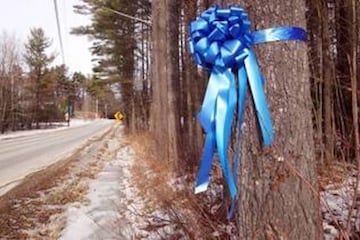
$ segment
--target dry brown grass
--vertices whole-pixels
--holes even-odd
[[[170,162],[165,162],[156,158],[157,155],[150,135],[146,134],[142,135],[133,135],[128,138],[129,143],[136,152],[136,159],[131,169],[132,181],[136,186],[139,191],[139,195],[144,201],[144,205],[143,214],[150,218],[158,220],[156,224],[148,220],[148,225],[144,230],[151,231],[157,231],[165,226],[172,226],[174,231],[172,235],[160,236],[164,239],[193,239],[224,239],[224,236],[228,234],[224,229],[218,228],[221,223],[217,215],[211,214],[207,211],[209,207],[204,205],[206,196],[202,194],[195,196],[191,187],[192,182],[181,182],[182,188],[176,188],[172,185],[177,185],[174,171],[172,167],[174,164]],[[155,214],[151,214],[158,209],[168,217],[165,219],[160,218]],[[212,233],[218,232],[217,236]]]
[[[173,175],[170,163],[158,160],[155,156],[154,146],[149,135],[143,134],[145,135],[133,135],[128,138],[129,143],[131,143],[132,147],[136,152],[136,160],[131,169],[132,176],[132,180],[141,193],[146,199],[146,204],[150,211],[159,206],[158,205],[168,201],[172,201],[176,197],[174,190],[167,184],[173,179]]]
[[[69,165],[78,158],[72,157],[53,165],[46,169],[36,173],[26,178],[24,182],[0,198],[0,235],[6,239],[29,239],[29,236],[23,230],[35,228],[35,221],[42,223],[46,223],[49,219],[51,215],[58,213],[62,210],[58,208],[48,209],[43,208],[44,203],[39,198],[39,192],[53,188],[57,185],[58,181],[63,179],[63,177],[67,175],[69,171]]]
[[[353,170],[354,172],[354,166],[350,164],[343,163],[337,162],[335,162],[331,165],[327,166],[323,166],[319,168],[319,179],[320,189],[322,190],[326,189],[330,187],[335,188],[342,187],[342,185],[349,177],[349,176]]]
[[[45,202],[49,205],[64,205],[68,203],[76,202],[80,202],[84,201],[86,192],[87,192],[88,188],[88,186],[82,182],[80,182],[78,178],[76,180],[65,185],[64,188],[58,190],[50,193]]]
[[[94,139],[72,156],[56,163],[43,170],[26,177],[23,182],[4,195],[0,197],[0,239],[57,239],[61,230],[61,226],[57,226],[52,229],[48,227],[51,217],[64,211],[64,205],[74,202],[83,202],[88,188],[86,183],[86,179],[92,179],[102,168],[104,160],[110,157],[110,155],[103,155],[108,147],[105,143],[111,129],[97,139]],[[38,225],[48,226],[35,231],[34,230]],[[80,163],[80,158],[86,159],[84,165]],[[100,162],[98,158],[103,158]]]

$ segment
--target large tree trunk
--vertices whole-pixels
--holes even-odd
[[[167,152],[168,144],[167,140],[168,132],[167,123],[165,118],[167,111],[167,71],[168,71],[166,62],[167,58],[166,39],[166,21],[163,16],[166,16],[166,0],[156,0],[152,2],[152,39],[153,43],[152,52],[152,94],[151,117],[151,121],[150,130],[154,135],[157,147],[163,146],[164,150],[159,152],[158,155],[160,160],[168,160],[168,156]]]
[[[189,37],[188,26],[196,17],[196,13],[198,9],[197,1],[188,0],[183,1],[184,24],[185,24],[183,36],[184,40],[182,51],[183,68],[182,77],[181,92],[182,96],[181,101],[182,107],[181,111],[182,117],[181,134],[183,144],[184,142],[183,161],[183,168],[189,172],[193,172],[193,167],[197,165],[193,163],[199,161],[203,142],[202,135],[202,131],[200,125],[195,119],[196,113],[200,110],[203,93],[199,93],[204,90],[203,81],[199,77],[196,66],[190,54],[187,41]]]
[[[156,0],[152,2],[153,17],[152,28],[153,51],[152,72],[152,83],[151,130],[154,135],[158,149],[158,155],[160,160],[174,161],[178,161],[179,117],[177,106],[178,108],[177,81],[179,81],[178,41],[178,31],[172,28],[178,27],[178,15],[170,13],[169,9],[173,10],[176,6],[176,0]],[[175,35],[170,32],[175,30]]]
[[[329,31],[329,11],[327,3],[328,2],[320,1],[319,5],[321,10],[321,33],[322,43],[323,71],[323,79],[324,88],[323,92],[324,114],[324,132],[325,162],[327,165],[334,161],[335,132],[334,119],[334,114],[333,110],[334,108],[333,91],[335,80],[335,67],[331,52],[331,37]]]
[[[320,239],[321,233],[319,210],[319,199],[317,193],[316,161],[314,152],[309,73],[306,44],[297,42],[282,43],[265,44],[257,47],[256,52],[262,72],[265,78],[266,95],[270,106],[275,132],[275,140],[271,148],[264,150],[259,139],[259,134],[250,97],[248,95],[242,139],[242,157],[241,172],[239,180],[238,224],[239,230],[239,239]],[[305,16],[305,0],[279,0],[273,1],[257,0],[253,1],[247,0],[244,7],[250,11],[250,18],[256,29],[277,26],[294,25],[306,27]]]
[[[179,29],[180,9],[181,3],[177,0],[167,0],[168,11],[167,12],[167,39],[168,37],[167,46],[167,56],[168,72],[167,79],[163,79],[167,82],[167,88],[168,88],[166,93],[168,98],[168,113],[167,117],[168,125],[167,123],[168,131],[168,148],[169,156],[170,160],[174,161],[175,165],[174,166],[176,171],[179,171],[179,153],[181,150],[181,146],[179,141],[180,137],[180,120],[179,116],[180,88],[179,55]]]

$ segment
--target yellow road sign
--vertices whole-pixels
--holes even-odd
[[[117,122],[121,122],[122,121],[124,117],[120,112],[116,112],[114,115],[115,118]]]

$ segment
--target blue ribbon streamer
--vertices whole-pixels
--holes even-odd
[[[209,179],[215,148],[218,153],[221,167],[228,186],[232,203],[230,215],[232,215],[237,192],[236,183],[236,173],[240,160],[239,154],[235,154],[233,172],[228,164],[227,151],[231,134],[231,127],[235,108],[238,107],[238,119],[237,128],[241,136],[241,125],[243,121],[247,88],[249,88],[253,98],[258,122],[264,146],[270,146],[274,137],[274,133],[269,109],[264,91],[264,79],[260,71],[255,54],[252,49],[252,45],[275,41],[296,40],[305,41],[307,37],[305,30],[298,27],[277,27],[251,32],[250,28],[251,24],[247,14],[242,8],[233,6],[225,9],[214,6],[203,12],[198,19],[190,24],[190,31],[189,48],[197,64],[210,71],[210,77],[202,106],[198,118],[206,134],[205,144],[195,188],[195,194],[206,190],[209,184]],[[238,86],[235,85],[238,80]],[[241,138],[239,135],[239,143]]]

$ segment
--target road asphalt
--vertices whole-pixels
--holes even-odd
[[[6,139],[0,139],[0,196],[2,195],[23,180],[27,175],[45,168],[50,165],[73,154],[78,149],[85,145],[87,141],[93,137],[99,136],[110,128],[114,122],[110,120],[94,120],[87,124],[63,129],[58,131],[43,131],[33,135],[29,135]]]

